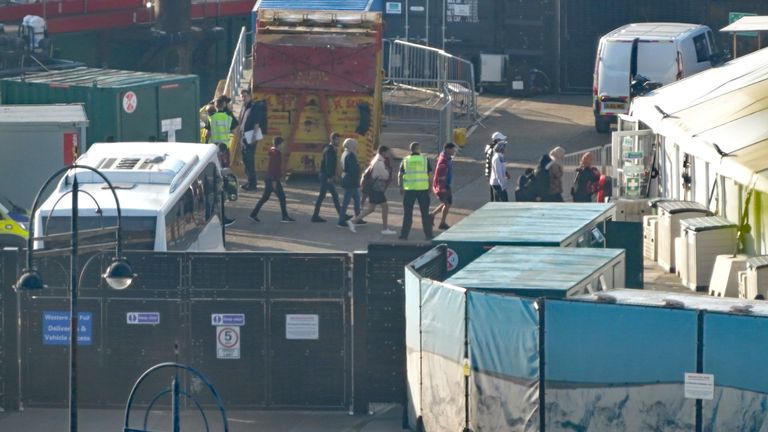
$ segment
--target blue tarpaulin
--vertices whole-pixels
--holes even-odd
[[[703,372],[714,375],[715,391],[713,400],[705,400],[702,404],[702,412],[703,430],[720,431],[761,431],[768,430],[768,419],[765,414],[768,409],[768,372],[766,364],[768,357],[768,344],[764,343],[768,330],[768,319],[764,316],[743,316],[714,313],[707,313],[704,318],[703,333]]]
[[[554,301],[545,304],[545,430],[583,430],[596,431],[639,430],[688,431],[695,429],[695,400],[684,398],[684,373],[696,371],[697,335],[697,311],[608,304]]]
[[[466,294],[464,289],[451,287],[425,278],[421,283],[422,295],[421,311],[422,363],[422,403],[424,408],[422,414],[424,429],[428,431],[463,431],[466,424],[465,398],[466,386],[463,370],[464,366],[466,331]]]
[[[470,431],[539,431],[539,319],[533,301],[516,297],[470,291],[468,295],[468,332],[472,372],[470,378]]]

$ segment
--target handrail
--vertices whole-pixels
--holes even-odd
[[[237,44],[235,48],[230,66],[225,83],[224,89],[222,93],[234,100],[240,88],[244,72],[246,60],[246,27],[242,26],[240,32]]]

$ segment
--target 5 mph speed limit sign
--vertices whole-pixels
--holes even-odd
[[[216,326],[216,353],[217,359],[240,359],[240,328],[237,326]]]

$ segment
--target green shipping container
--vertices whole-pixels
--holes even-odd
[[[197,142],[199,138],[198,104],[199,100],[199,82],[197,76],[86,68],[78,68],[70,70],[45,72],[0,80],[0,104],[33,104],[84,103],[87,116],[90,121],[87,131],[87,145],[112,139],[116,141],[164,141]]]
[[[519,246],[589,247],[594,246],[592,230],[597,227],[603,233],[606,233],[602,223],[614,217],[614,203],[589,203],[494,202],[486,204],[432,240],[434,244],[446,244],[448,248],[448,276],[452,275],[496,245]]]

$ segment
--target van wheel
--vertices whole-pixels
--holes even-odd
[[[599,118],[595,118],[595,128],[598,133],[606,133],[610,132],[610,122]]]

